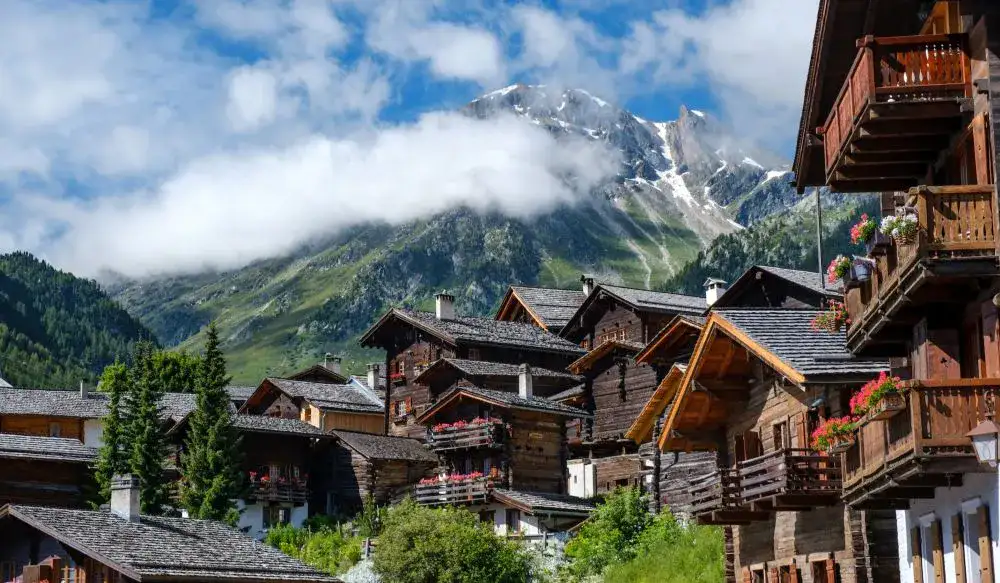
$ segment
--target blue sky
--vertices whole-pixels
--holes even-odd
[[[256,259],[285,253],[307,240],[363,220],[405,221],[463,204],[527,216],[574,199],[556,177],[569,171],[597,184],[615,170],[607,152],[592,143],[554,149],[550,136],[507,120],[473,122],[453,113],[478,94],[516,82],[583,88],[652,121],[675,119],[681,103],[711,113],[743,137],[790,156],[817,0],[535,0],[522,2],[489,0],[7,0],[0,4],[0,250],[28,249],[74,271],[93,276],[109,269],[132,276],[235,267]]]

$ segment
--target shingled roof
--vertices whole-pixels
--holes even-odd
[[[717,316],[728,322],[751,341],[776,357],[810,381],[833,377],[863,378],[876,375],[889,368],[888,360],[856,358],[846,350],[846,331],[834,333],[813,329],[811,322],[822,311],[816,310],[769,309],[725,309],[714,312]]]
[[[765,271],[803,287],[833,298],[838,298],[842,295],[840,289],[827,283],[825,276],[817,272],[806,271],[768,266],[755,266],[764,271]]]
[[[336,580],[220,522],[179,518],[144,516],[137,522],[129,522],[107,511],[92,511],[18,505],[8,505],[0,509],[0,520],[19,520],[59,540],[62,544],[121,572],[128,578],[138,581],[170,579],[175,580],[203,581],[207,580],[329,582]]]
[[[543,397],[536,396],[522,397],[517,393],[470,386],[457,386],[444,393],[433,406],[428,409],[418,418],[417,422],[422,423],[444,408],[454,399],[465,396],[507,408],[541,412],[576,418],[591,417],[588,413],[581,409],[565,405]]]
[[[432,313],[399,309],[394,308],[362,336],[361,343],[365,345],[375,332],[379,328],[392,318],[396,318],[454,345],[487,345],[511,347],[543,352],[552,352],[566,354],[576,354],[584,352],[579,346],[529,323],[502,321],[486,318],[458,316],[452,319],[439,319]]]
[[[40,461],[73,462],[90,464],[97,459],[97,448],[85,446],[77,439],[11,434],[0,433],[0,459],[26,459]]]
[[[258,415],[239,414],[234,416],[233,426],[243,431],[259,433],[269,433],[291,435],[297,435],[320,438],[329,436],[318,428],[299,419],[290,419]]]
[[[602,300],[610,299],[615,303],[626,306],[636,311],[663,314],[684,314],[698,317],[708,308],[704,296],[690,296],[678,294],[645,290],[605,284],[598,284],[560,332],[561,337],[579,340],[584,336],[588,325],[592,325],[604,313],[603,309],[588,316],[594,306]]]
[[[445,358],[434,362],[413,380],[417,383],[423,383],[422,379],[435,373],[431,372],[443,367],[450,367],[472,377],[518,377],[520,372],[520,365],[485,361]],[[532,366],[530,370],[533,377],[542,378],[563,379],[569,382],[582,382],[582,378],[564,371],[558,371]]]
[[[338,430],[329,432],[359,454],[370,460],[400,460],[432,463],[436,464],[438,460],[437,456],[424,447],[420,441],[411,438],[388,436]]]
[[[86,419],[103,417],[107,411],[107,396],[101,393],[91,393],[84,399],[77,390],[20,389],[11,388],[0,388],[0,415],[43,415]]]
[[[551,493],[529,492],[505,489],[494,489],[492,495],[496,501],[508,505],[517,507],[530,514],[540,514],[560,516],[573,516],[586,517],[596,508],[596,504],[592,501],[586,499]]]
[[[302,399],[321,409],[357,412],[362,413],[380,413],[384,410],[384,406],[374,395],[370,394],[351,384],[344,385],[291,380],[287,379],[269,377],[264,380],[269,383],[293,399]]]
[[[521,286],[510,286],[496,315],[496,319],[502,320],[507,312],[511,309],[515,301],[521,304],[541,326],[550,331],[557,331],[567,324],[586,297],[580,289],[567,290],[561,289]]]

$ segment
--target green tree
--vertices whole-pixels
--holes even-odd
[[[383,525],[373,557],[373,569],[383,580],[395,583],[480,583],[487,580],[496,583],[522,583],[528,581],[532,562],[530,557],[518,543],[504,539],[495,534],[491,526],[483,524],[476,515],[463,508],[428,508],[406,500],[387,511]]]
[[[608,497],[605,502],[599,505],[589,520],[580,530],[578,535],[566,545],[566,554],[570,561],[566,568],[573,575],[580,578],[592,575],[600,575],[609,565],[629,561],[635,557],[641,545],[642,536],[650,526],[654,525],[654,517],[648,512],[648,501],[638,488],[632,487],[617,490]]]
[[[723,530],[718,527],[693,525],[686,527],[679,526],[668,513],[656,519],[660,524],[649,527],[643,535],[639,552],[633,559],[623,563],[612,565],[604,572],[603,583],[722,583],[725,579]]]
[[[218,332],[214,323],[210,323],[207,334],[206,351],[201,363],[196,381],[196,407],[190,417],[186,452],[182,457],[181,503],[193,518],[235,521],[238,516],[234,500],[239,496],[243,481],[240,473],[241,459],[238,433],[234,427],[230,398],[226,388],[230,380],[226,373],[226,363],[219,346]]]
[[[117,362],[106,367],[102,374],[100,383],[101,389],[108,395],[108,412],[103,419],[103,444],[100,449],[95,468],[95,478],[98,488],[98,504],[110,501],[110,483],[115,475],[128,473],[130,471],[129,462],[130,455],[128,434],[130,422],[129,407],[129,398],[131,391],[131,377],[125,364]]]
[[[338,529],[324,527],[314,530],[303,528],[296,528],[286,524],[270,528],[264,542],[269,545],[318,569],[331,575],[338,575],[347,571],[361,559],[361,537],[346,536]]]
[[[153,365],[159,380],[162,391],[170,393],[195,393],[202,364],[202,358],[183,351],[178,352],[166,351],[159,351],[154,354]]]
[[[160,414],[160,404],[163,393],[153,365],[153,344],[141,342],[136,345],[131,374],[133,395],[130,401],[131,420],[128,433],[131,446],[129,464],[132,474],[138,477],[141,483],[141,511],[147,514],[160,515],[169,499],[169,487],[164,477],[164,462],[168,454],[167,445]]]

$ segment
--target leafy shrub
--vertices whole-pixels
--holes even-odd
[[[643,535],[643,548],[639,555],[627,562],[610,566],[603,577],[604,583],[723,583],[725,574],[724,561],[724,541],[721,529],[717,527],[697,526],[681,527],[671,520],[672,528],[666,524],[651,527]]]
[[[580,530],[578,535],[566,545],[566,556],[570,560],[565,569],[571,575],[579,579],[602,573],[609,565],[629,561],[638,553],[643,535],[652,525],[657,525],[657,529],[667,529],[666,525],[660,525],[648,511],[648,501],[637,487],[616,490],[601,503]]]
[[[373,558],[374,571],[385,581],[393,583],[480,583],[487,581],[494,583],[523,583],[529,579],[531,559],[520,545],[496,535],[491,527],[480,522],[477,516],[462,508],[431,508],[420,506],[409,500],[387,510]]]
[[[333,575],[344,573],[361,559],[361,541],[359,537],[346,536],[338,530],[324,528],[314,531],[304,528],[297,528],[287,525],[280,525],[269,530],[265,539],[265,543],[320,570]]]

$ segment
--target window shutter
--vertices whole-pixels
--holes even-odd
[[[799,574],[798,569],[796,565],[793,560],[789,568],[790,572],[789,583],[799,583]]]
[[[779,571],[777,567],[771,567],[768,571],[768,583],[780,583],[779,576]]]
[[[742,574],[742,583],[752,583],[752,576],[749,567],[743,567],[741,572]]]
[[[952,516],[951,523],[951,531],[953,550],[953,558],[956,577],[956,583],[966,583],[965,568],[965,550],[962,517],[961,512]]]
[[[836,583],[836,565],[834,559],[827,559],[826,563],[827,583]]]
[[[990,526],[990,513],[987,505],[984,504],[979,507],[978,513],[979,525],[979,547],[981,579],[982,583],[995,583],[993,568],[993,563]]]
[[[912,560],[911,564],[912,570],[912,574],[914,583],[924,583],[923,578],[923,570],[921,550],[920,530],[918,526],[911,529],[911,540]]]
[[[940,519],[936,519],[931,526],[932,562],[934,573],[935,583],[945,583],[944,564],[942,534],[942,525]]]

